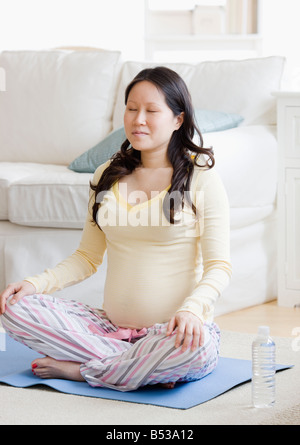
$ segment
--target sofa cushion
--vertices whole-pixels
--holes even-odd
[[[69,166],[72,171],[94,173],[97,167],[108,160],[120,149],[121,145],[126,139],[124,127],[118,129],[113,131],[97,145],[75,159]],[[231,128],[237,127],[244,119],[239,115],[207,110],[196,110],[195,113],[196,120],[199,128],[203,134],[209,132],[225,130]]]
[[[242,115],[244,118],[244,125],[253,125],[258,124],[271,125],[276,123],[276,100],[272,93],[280,88],[284,67],[285,58],[273,56],[273,57],[260,58],[256,59],[209,62],[205,62],[196,66],[194,74],[190,84],[190,89],[193,99],[195,107],[211,109],[217,109]]]
[[[8,218],[12,223],[28,226],[69,228],[82,228],[86,217],[89,192],[89,182],[92,178],[91,174],[75,173],[64,166],[36,164],[32,168],[31,174],[13,182],[8,189]]]
[[[16,181],[21,180],[35,173],[37,168],[37,164],[27,163],[20,163],[0,162],[0,220],[8,220],[8,190],[11,184]]]
[[[47,51],[5,51],[0,54],[0,65],[6,72],[6,91],[0,93],[0,161],[35,162],[67,165],[77,156],[94,145],[111,131],[111,121],[120,67],[119,63],[120,53],[116,51],[80,51],[51,50]]]
[[[77,172],[81,172],[94,173],[98,166],[104,163],[110,159],[120,148],[122,144],[126,138],[124,127],[122,127],[113,131],[105,138],[96,145],[82,154],[71,162],[68,168],[72,170]]]
[[[266,125],[276,123],[276,102],[271,93],[279,89],[283,72],[285,59],[282,57],[273,56],[269,57],[243,60],[221,61],[209,61],[200,63],[196,65],[180,64],[163,64],[178,72],[184,79],[191,93],[195,108],[214,110],[238,114],[244,117],[244,125],[253,124],[262,124]],[[114,130],[122,125],[124,109],[124,92],[126,87],[138,72],[147,67],[153,67],[157,65],[144,62],[126,62],[123,67],[113,119]]]
[[[252,224],[268,216],[274,209],[276,200],[277,186],[277,149],[276,126],[248,125],[216,133],[209,133],[204,136],[204,146],[213,146],[216,162],[215,167],[221,177],[228,195],[231,212],[231,226],[234,228],[244,227],[248,224]]]

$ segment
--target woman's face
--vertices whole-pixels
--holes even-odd
[[[124,122],[126,137],[134,148],[142,152],[166,152],[171,137],[174,131],[179,129],[183,121],[183,112],[180,116],[175,116],[167,104],[163,92],[156,87],[155,85],[148,81],[141,81],[134,85],[129,94],[124,117]]]

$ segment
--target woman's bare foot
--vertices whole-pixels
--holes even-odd
[[[166,383],[162,383],[158,385],[161,386],[163,388],[169,389],[173,389],[175,386],[175,382],[170,382]]]
[[[41,359],[37,359],[32,362],[32,370],[34,374],[41,378],[49,379],[52,378],[64,379],[76,381],[85,381],[80,372],[80,363],[68,361],[59,361],[47,356],[47,357]]]

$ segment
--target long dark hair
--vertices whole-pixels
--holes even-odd
[[[128,97],[131,90],[138,82],[145,81],[151,82],[163,92],[167,104],[175,116],[177,116],[184,112],[184,119],[182,124],[179,129],[173,132],[168,147],[167,152],[168,158],[173,168],[173,174],[169,191],[169,195],[173,192],[179,192],[182,198],[180,203],[170,199],[168,204],[163,206],[165,215],[170,222],[174,225],[174,216],[175,212],[183,202],[183,197],[187,198],[192,209],[196,214],[196,209],[189,196],[190,186],[194,165],[208,168],[212,168],[215,162],[212,148],[203,148],[203,139],[200,131],[197,126],[195,121],[194,110],[190,94],[184,81],[177,73],[170,69],[165,67],[143,69],[131,82],[127,87],[125,93],[125,106],[127,103]],[[130,145],[129,139],[125,139],[119,151],[112,157],[109,165],[104,171],[97,185],[90,184],[91,188],[95,193],[95,200],[92,213],[93,219],[97,225],[97,212],[100,204],[97,199],[99,192],[103,197],[103,192],[108,190],[121,178],[132,173],[135,169],[141,165],[141,153]],[[197,162],[200,155],[205,155],[205,163],[201,166]],[[196,134],[199,138],[199,144],[195,144],[192,140]]]

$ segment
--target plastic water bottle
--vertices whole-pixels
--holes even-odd
[[[260,326],[258,329],[258,334],[252,345],[252,402],[254,407],[259,408],[272,407],[275,402],[275,374],[276,370],[275,351],[275,344],[270,335],[270,330],[268,326]]]

